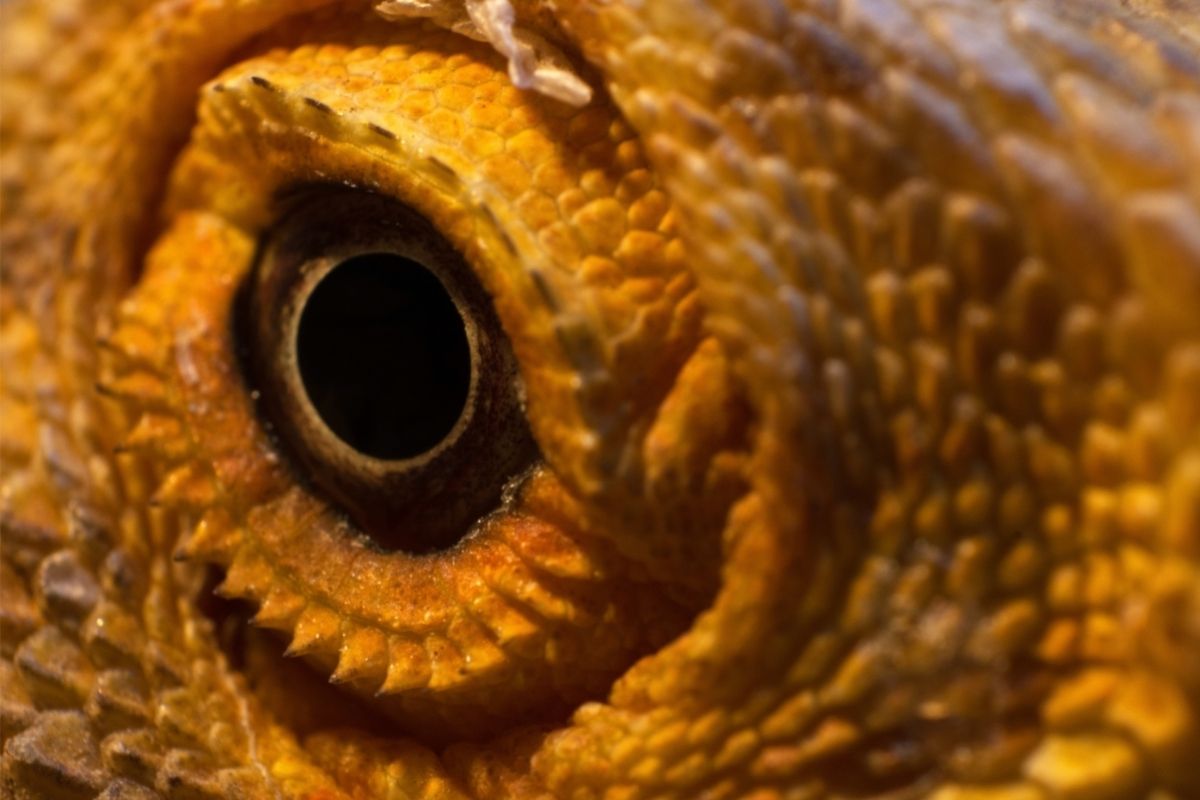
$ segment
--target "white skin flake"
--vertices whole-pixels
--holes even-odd
[[[513,84],[519,88],[532,90],[573,106],[584,106],[591,100],[592,90],[573,70],[568,59],[559,49],[538,34],[519,25],[509,0],[386,0],[375,7],[384,19],[427,18],[437,25],[469,38],[491,44],[508,62],[508,73]]]

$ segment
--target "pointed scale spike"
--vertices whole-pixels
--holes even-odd
[[[142,415],[118,448],[123,451],[143,452],[161,456],[171,461],[179,461],[189,452],[190,448],[181,422],[173,416],[148,412]]]
[[[189,509],[201,510],[211,506],[216,498],[216,489],[206,464],[187,463],[169,472],[151,499],[151,504],[178,506]]]
[[[342,643],[341,620],[335,612],[318,602],[311,602],[301,613],[296,623],[292,641],[285,652],[286,656],[313,655],[335,658]]]
[[[428,685],[430,689],[443,689],[459,684],[468,670],[465,654],[449,639],[436,635],[430,635],[425,642],[425,648],[429,658],[431,673]]]
[[[548,525],[531,523],[506,531],[505,542],[516,556],[531,570],[551,577],[583,582],[595,582],[603,577],[604,565],[572,539]]]
[[[253,547],[243,544],[235,556],[222,582],[214,591],[219,595],[225,597],[255,599],[265,596],[273,584],[275,576],[269,564]]]
[[[99,393],[144,408],[161,408],[165,402],[165,385],[159,376],[145,371],[138,371],[118,376],[112,376],[97,383],[96,388]]]
[[[281,586],[277,586],[270,590],[252,621],[257,626],[286,632],[290,632],[294,629],[297,619],[307,603],[304,597]]]
[[[541,633],[545,625],[534,617],[531,612],[524,611],[519,605],[507,600],[484,586],[465,604],[465,609],[472,619],[487,628],[493,639],[505,651],[528,657],[540,656],[542,645]]]
[[[482,577],[491,590],[503,598],[526,609],[550,623],[594,624],[595,620],[567,594],[560,594],[548,588],[522,564],[518,568],[503,570],[494,570]]]
[[[343,683],[350,682],[370,685],[372,689],[377,688],[385,679],[388,667],[388,644],[386,636],[377,629],[362,627],[347,633],[344,639],[337,666],[330,679],[333,683]]]
[[[129,368],[138,367],[147,367],[156,368],[162,354],[160,342],[153,329],[145,325],[127,318],[109,335],[98,339],[98,344],[118,359],[118,364]]]
[[[494,642],[486,628],[469,619],[459,619],[452,623],[447,632],[448,638],[462,655],[463,663],[456,676],[459,681],[466,675],[479,675],[483,673],[499,671],[511,663],[508,655]]]
[[[224,513],[211,510],[206,513],[192,531],[177,545],[174,554],[175,560],[190,560],[205,561],[226,564],[243,541],[242,531],[231,524]]]
[[[431,674],[431,668],[429,657],[421,643],[400,637],[394,637],[389,641],[388,656],[389,661],[386,677],[376,695],[393,694],[407,690],[423,688],[428,685]]]

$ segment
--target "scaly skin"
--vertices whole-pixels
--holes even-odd
[[[5,797],[696,798],[934,797],[938,800],[1102,800],[1200,797],[1200,278],[1200,12],[1186,0],[1071,4],[903,0],[518,2],[518,19],[564,48],[595,92],[582,109],[514,88],[496,51],[426,22],[386,22],[365,3],[322,0],[35,0],[3,4],[4,81],[0,666]],[[293,186],[343,183],[400,199],[429,219],[464,255],[491,297],[519,364],[540,459],[515,496],[452,550],[426,557],[368,549],[267,433],[239,363],[233,301]]]

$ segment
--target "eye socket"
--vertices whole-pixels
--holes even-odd
[[[305,474],[350,515],[375,547],[417,554],[443,550],[460,541],[478,519],[499,505],[505,485],[526,471],[538,456],[523,411],[523,393],[515,361],[488,296],[460,255],[426,220],[405,205],[386,197],[337,187],[317,187],[290,196],[279,222],[266,236],[246,292],[241,330],[248,351],[251,380],[261,391],[263,410],[281,445]]]

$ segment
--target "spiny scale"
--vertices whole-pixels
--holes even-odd
[[[320,603],[312,601],[301,613],[296,623],[291,644],[287,649],[286,655],[312,655],[325,658],[336,658],[342,642],[341,621],[337,613]]]
[[[191,449],[185,436],[182,423],[175,416],[148,412],[140,417],[121,443],[120,449],[152,455],[171,463],[177,463],[185,458]]]
[[[431,674],[431,666],[425,650],[419,643],[403,637],[393,637],[389,643],[389,665],[383,685],[377,691],[378,695],[396,694],[407,690],[422,688],[428,685]]]
[[[174,554],[175,559],[196,560],[224,564],[228,563],[243,544],[243,532],[231,524],[222,510],[210,509],[195,526],[179,543]]]
[[[146,371],[137,371],[126,374],[110,377],[97,382],[96,389],[102,394],[142,408],[163,409],[166,404],[166,387],[160,376]]]
[[[167,505],[190,511],[201,511],[211,507],[217,496],[217,492],[208,465],[199,463],[189,462],[167,473],[151,500],[152,504]]]
[[[245,599],[256,599],[266,594],[271,586],[274,577],[272,569],[265,559],[250,544],[242,544],[227,570],[225,578],[215,591],[222,596]]]
[[[388,665],[388,639],[381,631],[368,628],[361,628],[346,632],[340,652],[337,667],[329,679],[335,683],[345,683],[350,682],[362,684],[371,690],[377,690],[386,677]]]
[[[255,625],[276,630],[288,632],[293,630],[297,620],[308,602],[303,596],[279,585],[273,587],[262,601],[259,608],[252,621]]]
[[[151,327],[126,319],[114,331],[110,336],[97,338],[97,343],[101,349],[111,356],[116,363],[129,370],[136,367],[158,369],[161,358],[161,347]]]

